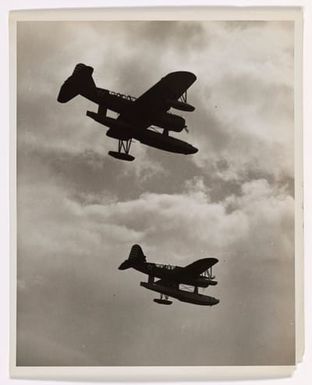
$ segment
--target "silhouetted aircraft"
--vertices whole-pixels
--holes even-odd
[[[172,297],[180,301],[200,305],[212,306],[219,303],[219,299],[198,293],[198,287],[206,288],[211,285],[216,285],[215,277],[212,274],[212,268],[219,260],[215,258],[207,258],[198,260],[184,267],[170,265],[151,263],[146,261],[146,257],[139,245],[133,245],[130,252],[128,259],[123,262],[119,267],[121,271],[129,268],[133,268],[143,273],[148,275],[148,282],[141,282],[140,285],[150,290],[160,293],[160,298],[154,299],[154,302],[161,304],[169,305],[173,303],[167,298]],[[179,288],[180,284],[185,285],[194,286],[193,291],[183,290]],[[155,278],[160,278],[156,282]]]
[[[109,151],[109,155],[122,160],[133,161],[134,157],[129,153],[132,140],[135,139],[146,145],[170,152],[185,154],[197,153],[198,149],[186,142],[170,136],[169,131],[181,132],[183,129],[187,129],[184,118],[168,112],[171,107],[177,109],[185,111],[194,111],[194,107],[187,103],[187,89],[196,81],[196,76],[189,72],[183,71],[173,72],[164,77],[156,84],[137,99],[131,96],[121,94],[97,87],[92,77],[93,68],[82,64],[77,64],[71,76],[65,81],[60,90],[57,100],[64,104],[79,94],[99,105],[97,112],[87,111],[87,115],[101,124],[109,128],[106,135],[118,140],[118,151]],[[107,116],[107,109],[119,114],[117,119]],[[160,133],[155,126],[164,129]]]

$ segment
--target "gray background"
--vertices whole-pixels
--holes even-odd
[[[294,363],[294,258],[293,221],[294,210],[293,189],[293,24],[285,22],[150,23],[23,22],[18,25],[17,68],[18,89],[17,112],[18,148],[18,286],[17,365],[281,365]],[[105,136],[105,128],[85,116],[85,110],[97,108],[79,96],[64,106],[56,102],[59,87],[79,61],[95,67],[94,78],[98,86],[138,96],[168,72],[176,70],[191,70],[199,79],[189,90],[189,101],[198,109],[185,115],[191,132],[180,136],[201,149],[193,156],[172,155],[134,143],[131,153],[137,157],[134,163],[123,163],[108,157],[106,152],[117,144]],[[211,309],[176,302],[170,307],[161,307],[152,302],[153,294],[138,286],[142,275],[133,271],[118,272],[117,267],[127,257],[132,243],[140,243],[150,261],[184,265],[198,258],[214,256],[221,260],[215,269],[219,285],[206,291],[220,300],[220,304]]]

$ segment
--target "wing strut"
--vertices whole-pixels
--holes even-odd
[[[173,301],[169,300],[169,296],[165,294],[161,293],[160,292],[160,297],[159,299],[157,298],[153,300],[155,302],[159,304],[167,305],[171,305]]]
[[[181,95],[182,96],[178,99],[184,103],[187,103],[187,90],[185,90],[185,92]]]
[[[125,140],[119,139],[118,142],[118,151],[109,151],[108,154],[113,157],[122,160],[129,161],[133,161],[135,158],[131,155],[129,153],[132,141],[131,137],[130,139]]]
[[[121,153],[122,153],[122,150],[124,150],[124,153],[127,154],[129,153],[132,141],[132,139],[124,140],[119,139],[118,144],[118,152]]]

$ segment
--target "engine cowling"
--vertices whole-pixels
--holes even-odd
[[[160,115],[153,121],[153,124],[166,130],[171,131],[179,132],[183,130],[185,128],[186,124],[185,125],[185,120],[183,117],[169,113],[165,113]]]
[[[167,99],[168,106],[169,106],[176,109],[184,111],[188,111],[190,112],[195,110],[195,107],[185,102],[184,102],[177,100],[173,100],[169,99],[168,101]]]

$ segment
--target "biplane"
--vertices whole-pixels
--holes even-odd
[[[195,154],[199,149],[186,142],[169,135],[169,131],[180,132],[184,129],[188,132],[184,117],[168,112],[172,108],[184,111],[193,111],[195,108],[187,102],[187,89],[195,82],[196,77],[192,72],[180,71],[170,73],[164,77],[157,83],[138,98],[114,92],[109,90],[96,87],[95,83],[92,77],[93,68],[80,63],[76,65],[72,75],[62,84],[57,100],[61,103],[66,103],[79,94],[97,104],[98,108],[97,112],[87,111],[86,115],[102,125],[108,127],[107,136],[118,140],[118,151],[109,151],[109,155],[120,160],[132,161],[136,158],[129,154],[132,141],[136,140],[148,146],[170,152],[184,154]],[[118,114],[118,118],[113,118],[107,115],[108,109]]]
[[[212,306],[218,304],[219,300],[213,297],[205,295],[199,293],[198,288],[205,288],[216,285],[215,277],[212,273],[212,268],[219,260],[215,258],[206,258],[198,260],[184,267],[176,266],[172,265],[147,262],[145,256],[141,247],[137,244],[132,246],[128,259],[119,266],[119,270],[123,270],[131,268],[148,275],[148,281],[139,283],[141,286],[160,294],[160,298],[153,299],[157,304],[171,305],[172,303],[169,297],[175,298],[180,301],[200,305]],[[182,289],[182,285],[193,288],[192,290]]]

